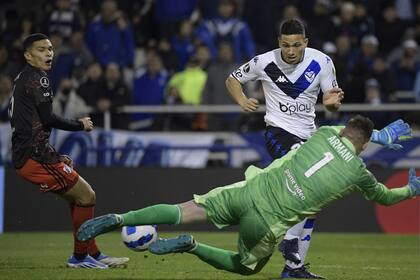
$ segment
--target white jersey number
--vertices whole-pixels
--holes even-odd
[[[334,155],[330,152],[326,152],[325,154],[324,152],[324,158],[323,158],[310,167],[304,174],[308,179],[311,176],[321,168],[334,159]]]
[[[15,87],[17,86],[13,85],[15,86],[13,87],[11,95],[12,95],[10,101],[8,111],[9,118],[11,119],[13,115],[14,107],[14,95]]]
[[[11,119],[13,115],[14,107],[14,96],[12,96],[10,100],[10,102],[8,112],[9,118]]]

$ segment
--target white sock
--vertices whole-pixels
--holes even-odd
[[[296,224],[290,228],[289,229],[286,233],[284,239],[289,240],[297,238],[300,240],[300,238],[300,237],[302,234],[307,218],[304,219],[304,220]],[[286,260],[285,264],[289,267],[293,269],[296,268],[301,267],[303,261],[299,264],[298,265],[293,262]],[[300,241],[298,244],[300,245]],[[299,253],[300,255],[300,251],[299,249]]]
[[[304,225],[307,219],[304,219],[304,220],[296,224],[290,228],[289,228],[284,237],[284,239],[289,240],[296,238],[300,238],[301,234],[302,236],[302,230],[303,232]]]
[[[303,265],[309,248],[310,242],[312,238],[312,234],[316,218],[307,218],[302,232],[300,237],[299,240],[298,246],[299,250],[299,255],[301,259],[301,264],[300,262],[299,267]]]

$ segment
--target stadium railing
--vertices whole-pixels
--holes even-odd
[[[144,106],[134,105],[120,107],[117,111],[119,113],[123,113],[127,114],[140,113],[179,114],[188,113],[207,113],[211,114],[226,113],[244,113],[242,109],[237,105],[201,105],[197,106],[189,105],[148,105]],[[395,112],[406,112],[415,111],[420,112],[420,103],[402,103],[380,104],[376,105],[352,103],[354,104],[343,104],[340,108],[339,112],[381,112],[379,111],[388,112],[390,111]],[[104,114],[104,126],[105,130],[110,130],[112,121],[110,112],[106,111]],[[315,112],[322,112],[326,110],[320,103],[315,106]],[[258,107],[256,112],[260,113],[264,113],[266,109],[265,104]]]

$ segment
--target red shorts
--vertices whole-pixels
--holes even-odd
[[[22,177],[28,181],[32,183],[40,186],[40,191],[45,192],[50,192],[65,193],[70,189],[77,183],[79,176],[77,172],[72,168],[62,162],[57,163],[53,164],[46,164],[40,163],[29,158],[21,169],[17,169],[17,173]]]

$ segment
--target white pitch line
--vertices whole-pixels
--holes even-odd
[[[411,271],[415,270],[420,272],[420,269],[407,268],[395,267],[388,267],[390,266],[385,267],[367,266],[363,267],[360,268],[363,270],[381,270],[400,271]],[[335,265],[316,265],[316,267],[328,269],[352,269],[356,268],[354,266],[350,267],[351,266]]]

